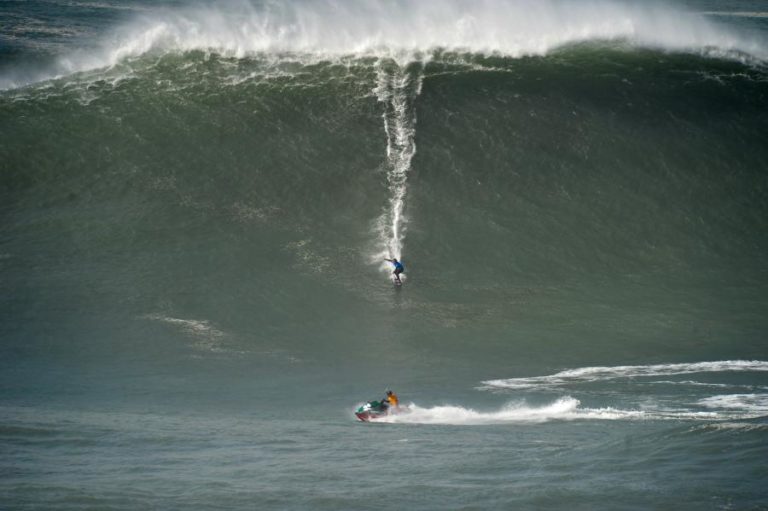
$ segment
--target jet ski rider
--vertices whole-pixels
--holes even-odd
[[[392,408],[393,410],[397,410],[399,406],[399,399],[391,390],[387,389],[386,392],[386,397],[382,399],[381,403],[384,409],[388,409]]]

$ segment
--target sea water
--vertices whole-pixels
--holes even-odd
[[[0,4],[0,509],[761,509],[768,506],[768,143],[768,7],[761,1],[647,3],[603,1],[176,2],[46,0]],[[388,387],[397,392],[406,411],[375,423],[357,423],[352,411],[364,401],[381,398]],[[405,284],[394,288],[386,257],[405,263]]]

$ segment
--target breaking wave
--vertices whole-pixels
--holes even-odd
[[[70,49],[44,74],[37,73],[35,80],[117,65],[126,60],[154,52],[203,50],[239,58],[258,53],[313,62],[352,55],[394,58],[401,64],[426,58],[436,50],[500,55],[515,57],[546,54],[554,49],[587,41],[624,41],[637,46],[763,61],[768,57],[765,42],[734,33],[706,15],[672,10],[659,4],[630,4],[604,0],[582,1],[564,0],[436,1],[399,0],[384,2],[371,0],[343,3],[326,0],[311,3],[269,2],[259,5],[248,2],[231,2],[207,8],[193,7],[137,13],[133,20],[115,29],[93,48]],[[0,77],[0,88],[11,88],[23,85],[17,76]]]

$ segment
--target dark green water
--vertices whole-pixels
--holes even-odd
[[[442,16],[412,3],[336,5],[225,4],[201,7],[11,1],[0,12],[8,30],[0,42],[0,369],[0,507],[12,509],[233,509],[761,509],[765,507],[768,395],[768,144],[768,74],[765,67],[765,20],[760,3],[688,4],[686,14],[664,8],[570,2],[445,4]],[[355,423],[352,410],[388,387],[395,389],[411,411],[378,424]],[[395,255],[406,263],[405,285],[394,289],[382,258]]]

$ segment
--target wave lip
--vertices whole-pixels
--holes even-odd
[[[597,40],[624,40],[636,45],[676,51],[691,51],[709,55],[768,60],[766,41],[747,37],[714,22],[704,13],[676,11],[655,3],[632,4],[608,0],[392,0],[388,1],[364,0],[342,3],[331,0],[319,0],[314,2],[229,2],[215,7],[156,10],[139,14],[129,23],[115,29],[94,49],[72,51],[53,66],[51,77],[117,65],[123,61],[157,51],[210,51],[236,57],[258,54],[299,56],[311,60],[348,56],[374,56],[398,59],[399,63],[427,58],[435,49],[516,57],[543,55],[562,46]],[[0,76],[0,85],[10,81]]]
[[[623,378],[629,378],[653,376],[663,376],[698,373],[760,371],[768,371],[768,361],[758,361],[732,360],[730,361],[720,361],[688,363],[641,365],[605,367],[601,366],[580,368],[562,371],[551,375],[532,377],[486,380],[480,388],[485,390],[500,389],[528,389],[557,387]]]
[[[593,40],[627,39],[642,45],[678,50],[716,48],[754,53],[761,50],[760,46],[710,22],[704,15],[671,10],[658,4],[638,6],[607,0],[580,1],[570,0],[488,0],[471,2],[463,0],[404,0],[385,2],[362,0],[345,4],[325,0],[309,4],[289,3],[270,3],[258,8],[244,1],[229,9],[189,9],[141,18],[125,28],[123,35],[112,42],[106,56],[110,62],[129,56],[136,56],[157,48],[180,50],[216,50],[239,56],[251,53],[300,53],[340,55],[382,53],[389,56],[394,52],[428,52],[437,48],[484,53],[497,53],[509,56],[541,55],[563,45]]]

